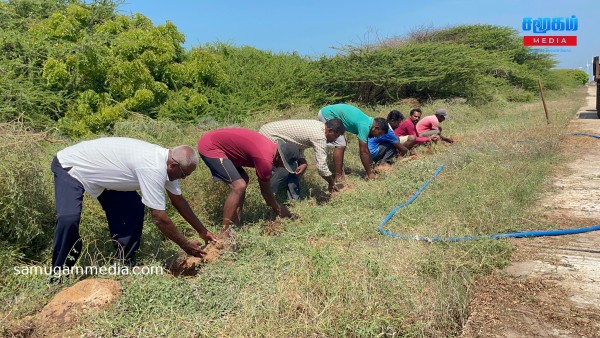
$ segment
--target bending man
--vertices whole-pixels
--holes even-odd
[[[394,134],[402,140],[403,137],[410,137],[414,138],[414,142],[406,148],[410,149],[415,146],[419,145],[424,144],[431,141],[435,142],[439,139],[439,135],[432,135],[431,137],[425,136],[420,136],[417,134],[416,125],[419,122],[422,112],[420,108],[412,108],[409,114],[410,118],[401,122],[398,126],[394,128]]]
[[[388,115],[389,128],[387,133],[378,137],[370,137],[368,140],[368,145],[372,160],[377,165],[386,166],[392,164],[396,157],[403,156],[408,153],[408,149],[394,133],[393,128],[398,126],[399,122],[404,118],[400,112],[396,111],[391,111]],[[414,137],[405,137],[404,141],[411,145],[414,141]]]
[[[184,146],[168,149],[136,139],[115,137],[111,137],[82,142],[59,151],[53,161],[51,167],[54,177],[57,219],[54,237],[52,260],[53,267],[73,266],[81,253],[82,243],[79,234],[79,229],[84,191],[99,201],[106,214],[110,233],[115,245],[117,259],[122,259],[131,266],[135,265],[135,254],[140,245],[145,205],[149,208],[153,221],[164,235],[176,243],[188,254],[199,257],[205,254],[198,241],[189,241],[175,226],[165,211],[166,207],[164,192],[166,190],[172,204],[183,217],[198,233],[205,242],[215,241],[216,237],[205,228],[182,195],[177,180],[186,178],[196,169],[198,161],[197,155],[192,147]],[[142,192],[141,198],[136,189]]]
[[[443,121],[449,118],[449,117],[445,109],[437,109],[434,115],[428,116],[419,121],[416,126],[417,133],[422,136],[430,137],[434,135],[439,135],[441,140],[449,143],[453,143],[455,141],[451,138],[442,135],[442,128],[440,125]]]
[[[292,144],[281,142],[275,143],[264,136],[255,131],[241,128],[225,128],[211,131],[203,135],[198,142],[198,150],[203,160],[210,170],[215,181],[222,181],[228,183],[231,189],[225,201],[223,209],[223,228],[219,236],[228,236],[231,224],[241,224],[241,218],[247,185],[249,181],[249,176],[242,167],[251,167],[255,168],[262,196],[267,204],[275,214],[281,217],[291,217],[289,210],[283,205],[277,202],[269,184],[274,168],[285,167],[288,173],[294,173],[298,167],[298,149]]]
[[[324,107],[320,110],[317,117],[320,121],[325,122],[334,118],[341,120],[347,132],[357,135],[359,146],[359,155],[366,173],[367,179],[373,179],[375,176],[371,169],[371,157],[367,143],[369,137],[378,137],[388,132],[389,127],[387,121],[383,118],[373,118],[366,115],[361,110],[354,106],[346,104],[336,104]],[[333,158],[335,170],[336,180],[344,180],[343,159],[347,143],[344,135],[340,135],[334,142],[328,144],[335,147],[333,154]]]
[[[307,167],[307,163],[304,154],[304,150],[313,147],[316,160],[316,167],[319,174],[328,184],[328,191],[337,191],[334,178],[327,164],[327,154],[326,147],[328,142],[333,142],[345,132],[344,124],[338,119],[334,118],[323,123],[315,120],[289,120],[273,122],[263,125],[258,132],[275,142],[279,140],[293,144],[297,146],[299,150],[298,167],[294,173],[289,173],[283,168],[278,168],[274,171],[271,180],[271,191],[276,194],[281,185],[286,185],[288,198],[298,200],[300,196],[300,188],[298,176],[303,174]]]

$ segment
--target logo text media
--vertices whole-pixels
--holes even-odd
[[[555,33],[573,32],[578,30],[578,21],[577,16],[573,15],[569,17],[538,17],[536,20],[531,17],[524,17],[522,24],[522,30],[525,32],[531,32],[537,35],[527,35],[523,36],[523,42],[525,46],[577,46],[577,35],[559,35]],[[544,35],[549,32],[553,33],[553,35]]]

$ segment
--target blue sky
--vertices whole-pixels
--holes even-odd
[[[587,63],[591,63],[593,56],[600,55],[600,3],[596,0],[543,1],[539,0],[500,0],[496,1],[476,0],[391,1],[383,0],[372,2],[352,0],[343,1],[309,0],[300,1],[270,0],[261,1],[191,0],[126,0],[119,8],[120,13],[126,15],[141,13],[151,19],[157,26],[168,20],[173,22],[186,37],[185,47],[192,47],[218,41],[231,43],[239,46],[246,45],[275,52],[296,52],[306,56],[334,55],[336,51],[333,47],[376,42],[381,39],[403,35],[422,26],[439,28],[462,24],[491,24],[511,27],[521,32],[521,24],[524,17],[569,17],[576,14],[580,28],[573,35],[577,35],[579,44],[575,47],[560,47],[555,54],[561,68],[581,68],[587,71]]]

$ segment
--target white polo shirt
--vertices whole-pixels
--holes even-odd
[[[181,195],[181,190],[177,181],[169,181],[167,171],[168,149],[143,141],[129,138],[115,137],[109,137],[82,142],[66,148],[57,153],[57,157],[63,168],[73,167],[68,173],[80,182],[89,195],[96,198],[106,189],[120,191],[130,191],[141,190],[143,204],[153,209],[160,210],[166,210],[164,188],[176,195]]]

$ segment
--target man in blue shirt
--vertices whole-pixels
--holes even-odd
[[[368,146],[372,161],[376,164],[387,165],[393,163],[394,158],[398,156],[398,155],[403,156],[408,153],[408,149],[401,143],[394,133],[393,129],[390,125],[388,132],[378,137],[372,137],[368,139]],[[400,120],[404,119],[400,112]],[[388,123],[390,117],[388,115]]]

